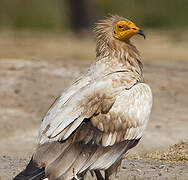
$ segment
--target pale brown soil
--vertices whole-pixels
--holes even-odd
[[[117,176],[112,179],[115,180],[119,180],[117,179],[124,180],[187,180],[188,178],[188,163],[182,162],[157,162],[151,159],[139,159],[141,160],[134,159],[130,159],[123,162],[121,170],[121,171]],[[0,160],[1,180],[5,180],[10,179],[23,169],[24,169],[27,164],[27,160],[19,157],[19,158],[12,157],[6,156],[2,156],[4,157],[0,157]],[[90,173],[88,173],[86,179],[87,180],[92,180],[96,179],[93,176],[93,179]]]
[[[34,45],[30,48],[31,42],[20,44],[20,39],[17,48],[15,41],[12,40],[15,44],[14,48],[7,49],[11,44],[5,34],[5,48],[0,42],[2,53],[0,60],[0,154],[0,180],[5,180],[10,179],[18,172],[23,169],[31,156],[36,144],[37,133],[42,117],[44,116],[50,105],[61,92],[67,86],[77,77],[86,71],[91,61],[85,59],[91,59],[92,53],[87,56],[87,52],[94,48],[92,44],[85,43],[82,47],[89,46],[85,53],[84,60],[80,60],[78,49],[75,55],[69,58],[68,54],[64,57],[59,57],[55,60],[49,60],[51,58],[55,59],[55,54],[50,56],[50,50],[52,45],[49,44],[49,50],[45,49],[45,53],[37,58],[29,58],[29,52],[25,54],[21,52],[21,46],[27,51],[31,48],[31,54],[38,52],[40,55],[40,47],[37,43],[39,49],[36,51]],[[124,161],[120,174],[118,174],[119,179],[126,179],[130,180],[135,179],[152,179],[161,180],[165,179],[169,180],[173,179],[180,180],[184,180],[188,179],[188,160],[175,159],[172,163],[167,160],[159,161],[163,156],[153,152],[166,150],[169,146],[184,140],[188,140],[188,79],[188,60],[187,62],[185,53],[182,57],[185,61],[177,59],[177,61],[164,60],[157,61],[155,60],[149,61],[147,57],[144,66],[144,73],[146,81],[152,88],[154,99],[153,111],[146,131],[144,137],[136,148],[130,152],[129,156],[134,154],[133,158],[130,158]],[[74,45],[73,48],[78,48],[80,45]],[[170,57],[164,53],[164,57]],[[187,145],[184,152],[187,153]],[[48,60],[37,60],[35,59],[46,59]],[[52,52],[57,52],[53,49],[52,47]],[[74,40],[75,43],[80,41]],[[174,50],[172,47],[169,51]],[[172,152],[176,149],[180,150],[176,147]],[[164,153],[168,154],[168,150]],[[49,59],[47,57],[49,55]]]

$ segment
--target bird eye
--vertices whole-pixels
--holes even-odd
[[[120,28],[120,29],[124,27],[119,25],[118,28]]]
[[[136,30],[136,28],[131,28],[134,30]]]

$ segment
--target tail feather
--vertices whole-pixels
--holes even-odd
[[[26,169],[21,172],[15,177],[14,178],[13,180],[41,180],[45,178],[45,170],[46,169],[37,167],[33,160],[33,157],[32,157],[29,163],[26,168]]]
[[[73,178],[82,178],[84,179],[85,172],[81,171],[80,170],[89,162],[91,158],[94,154],[96,151],[98,147],[95,145],[90,146],[86,145],[81,142],[79,142],[72,145],[71,148],[76,150],[77,156],[75,156],[75,157],[72,164],[69,166],[65,172],[66,173],[62,173],[59,178],[68,180]],[[66,155],[65,153],[65,156],[68,156],[69,150]],[[90,167],[88,166],[84,169],[88,169]],[[61,161],[64,160],[66,159],[61,159]]]
[[[102,136],[102,132],[101,132],[88,123],[85,123],[77,130],[74,135],[65,141],[50,141],[38,146],[38,147],[26,169],[14,178],[14,180],[40,180],[46,177],[50,179],[57,180],[69,180],[73,178],[84,178],[86,172],[96,170],[106,170],[112,167],[111,169],[115,169],[118,164],[120,163],[124,153],[128,150],[133,147],[137,144],[139,140],[127,140],[120,142],[113,146],[104,147],[100,145],[101,140]],[[109,170],[110,173],[115,171],[113,170]],[[115,166],[112,165],[115,164]]]

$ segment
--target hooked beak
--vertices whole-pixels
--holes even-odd
[[[143,30],[138,30],[136,33],[144,37],[145,40],[146,37],[144,33]]]

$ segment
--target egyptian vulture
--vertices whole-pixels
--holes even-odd
[[[152,105],[152,95],[150,87],[145,83],[143,78],[141,58],[137,48],[131,43],[130,38],[135,35],[139,34],[145,37],[143,31],[137,27],[134,23],[129,20],[119,16],[113,16],[104,20],[98,22],[94,30],[96,34],[96,60],[90,67],[87,73],[62,92],[61,96],[56,100],[47,113],[42,122],[39,130],[38,145],[26,169],[16,176],[13,180],[38,180],[47,178],[50,180],[60,180],[83,179],[87,172],[90,171],[92,175],[96,176],[97,180],[108,180],[112,178],[112,175],[117,173],[126,152],[130,149],[137,145],[142,136],[148,122]],[[103,176],[102,171],[104,171],[104,178]]]

